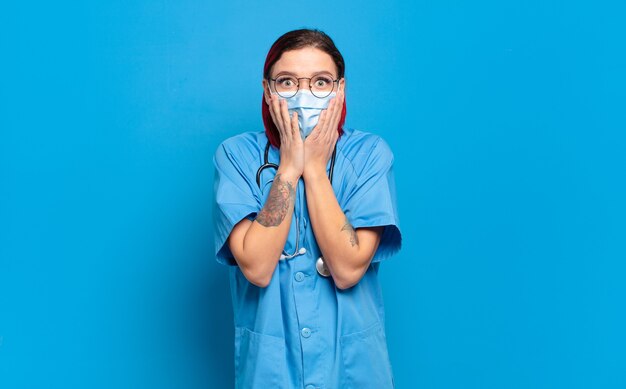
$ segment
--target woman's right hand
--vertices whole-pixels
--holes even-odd
[[[280,160],[279,169],[284,172],[300,177],[304,169],[304,144],[300,133],[297,114],[295,111],[290,118],[287,105],[287,101],[277,94],[273,93],[269,95],[271,103],[269,105],[271,116],[279,132],[281,144],[280,149]]]

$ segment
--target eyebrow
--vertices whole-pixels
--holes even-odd
[[[334,77],[333,73],[329,71],[325,70],[324,71],[320,71],[316,72],[313,73],[312,76],[325,73],[330,75],[333,77]],[[278,73],[277,72],[276,76],[284,74],[287,74],[292,75],[297,77],[297,74],[287,71],[282,71]]]

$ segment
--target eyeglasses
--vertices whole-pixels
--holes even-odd
[[[274,89],[282,98],[289,98],[295,95],[300,88],[299,80],[304,79],[309,80],[309,89],[314,96],[320,98],[324,98],[331,94],[335,88],[335,84],[338,83],[339,79],[332,79],[332,76],[325,74],[320,74],[310,78],[301,77],[299,78],[289,75],[280,75],[275,78],[269,78],[267,79],[274,82]]]

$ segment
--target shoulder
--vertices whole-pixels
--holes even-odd
[[[259,154],[259,150],[264,147],[267,140],[264,131],[248,131],[227,138],[219,144],[214,154],[214,161],[217,163],[221,162],[226,158],[240,165],[245,165],[255,160]]]
[[[383,137],[374,133],[357,129],[347,128],[344,127],[344,133],[340,139],[337,148],[340,153],[352,163],[357,172],[362,171],[365,166],[373,163],[386,164],[392,164],[394,158],[393,153],[390,147]]]

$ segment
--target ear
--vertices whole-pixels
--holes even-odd
[[[266,79],[263,79],[262,81],[262,85],[264,93],[264,97],[267,104],[270,105],[270,100],[271,92],[270,94],[269,84]]]
[[[345,96],[345,77],[342,77],[338,84],[338,91],[342,91],[344,94]]]

